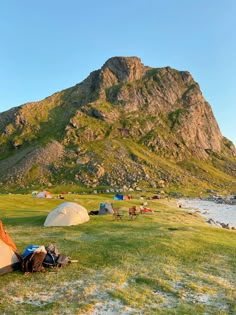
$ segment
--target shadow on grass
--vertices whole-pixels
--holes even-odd
[[[44,222],[45,222],[46,216],[27,216],[29,217],[25,217],[9,218],[4,218],[3,223],[8,225],[17,226],[43,226]]]

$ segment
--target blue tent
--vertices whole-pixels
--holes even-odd
[[[122,197],[125,197],[121,194],[117,194],[114,196],[114,200],[123,200],[124,198]]]

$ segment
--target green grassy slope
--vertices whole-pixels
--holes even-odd
[[[149,201],[149,206],[154,209],[154,213],[141,215],[135,220],[129,220],[127,210],[130,205],[139,205],[144,201],[138,198],[128,201],[112,201],[112,195],[98,195],[66,195],[66,200],[78,202],[90,210],[97,209],[100,202],[111,201],[124,213],[122,221],[115,221],[111,215],[103,216],[91,216],[90,221],[82,225],[67,227],[43,227],[43,223],[49,211],[64,200],[52,199],[35,199],[28,195],[1,195],[1,218],[7,231],[14,240],[21,253],[28,244],[46,245],[52,242],[65,254],[80,261],[64,268],[25,276],[20,271],[1,276],[0,301],[1,314],[150,314],[236,314],[235,268],[236,264],[235,247],[235,232],[209,226],[196,214],[176,208],[175,200],[164,200]]]

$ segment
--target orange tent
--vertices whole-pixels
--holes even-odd
[[[0,275],[10,272],[14,270],[19,269],[21,260],[20,256],[17,252],[17,250],[16,246],[13,241],[4,229],[3,226],[2,221],[0,221]]]

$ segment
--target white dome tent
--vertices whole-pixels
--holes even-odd
[[[87,210],[82,206],[76,203],[72,202],[64,202],[51,211],[48,215],[44,223],[44,226],[70,226],[75,225],[82,224],[90,220]]]

